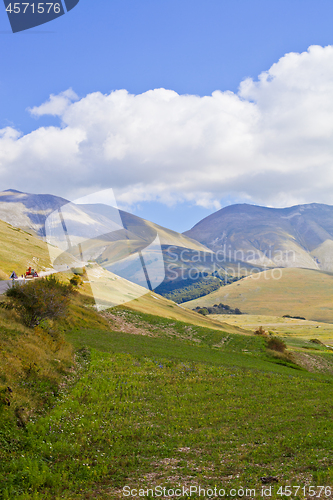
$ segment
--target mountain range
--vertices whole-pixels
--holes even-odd
[[[277,267],[297,267],[333,271],[333,206],[314,203],[313,204],[299,205],[288,208],[271,208],[242,204],[228,206],[216,212],[197,223],[192,229],[183,234],[196,240],[206,246],[222,258],[245,262],[254,266]]]
[[[29,232],[50,243],[49,247],[54,267],[60,270],[78,266],[82,260],[86,264],[90,261],[96,262],[104,268],[142,286],[147,286],[146,277],[141,264],[144,258],[146,265],[150,267],[150,287],[161,283],[165,275],[170,278],[175,274],[180,275],[181,262],[177,264],[172,263],[172,273],[168,264],[172,256],[169,252],[170,247],[179,253],[183,250],[201,255],[212,254],[211,250],[198,242],[178,233],[111,206],[99,203],[93,204],[76,204],[55,196],[23,193],[15,190],[8,190],[0,193],[0,220]]]
[[[314,203],[310,204],[277,209],[244,204],[231,205],[216,212],[197,223],[193,228],[181,234],[121,210],[103,204],[75,205],[75,209],[69,217],[71,237],[87,232],[86,238],[89,243],[85,245],[86,258],[95,260],[113,272],[125,273],[124,277],[129,278],[125,271],[116,265],[123,255],[132,255],[141,251],[158,236],[163,254],[167,280],[185,278],[189,276],[194,267],[199,271],[213,272],[217,269],[230,271],[240,265],[244,276],[254,268],[259,271],[266,268],[283,267],[296,267],[328,271],[333,271],[333,206]],[[31,232],[41,238],[46,239],[46,222],[52,213],[56,214],[71,202],[63,198],[51,195],[21,193],[15,190],[8,190],[0,193],[0,219],[14,226]],[[89,231],[93,232],[89,240]]]

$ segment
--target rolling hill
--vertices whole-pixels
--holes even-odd
[[[210,306],[220,303],[226,304],[234,308],[238,308],[244,313],[277,316],[291,315],[304,317],[308,320],[327,322],[333,322],[333,274],[315,270],[291,268],[284,268],[265,271],[245,278],[235,283],[226,286],[205,296],[195,300],[183,303],[183,306],[193,309],[198,306]]]

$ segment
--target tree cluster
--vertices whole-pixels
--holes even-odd
[[[243,314],[238,307],[234,309],[227,305],[221,303],[219,304],[214,304],[214,306],[210,307],[201,307],[199,306],[192,310],[194,310],[194,311],[204,315],[211,314],[237,314],[235,315]]]
[[[220,288],[222,282],[214,277],[210,278],[202,278],[201,275],[199,279],[193,280],[189,278],[184,280],[173,281],[161,284],[155,290],[155,292],[177,303],[181,303],[195,299],[206,295]]]

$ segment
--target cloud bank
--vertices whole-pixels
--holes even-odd
[[[313,201],[333,204],[333,46],[311,46],[306,53],[288,53],[268,70],[260,74],[257,81],[249,78],[241,82],[238,93],[216,90],[211,96],[179,95],[172,90],[156,89],[137,95],[131,95],[125,90],[117,90],[106,95],[96,92],[80,98],[70,89],[57,96],[52,95],[47,102],[30,110],[33,116],[51,115],[60,117],[59,127],[41,127],[26,135],[11,127],[0,130],[0,181],[4,189],[11,187],[21,190],[35,192],[48,192],[71,198],[112,186],[120,203],[130,205],[139,201],[156,200],[169,204],[187,200],[202,206],[218,208],[221,199],[228,197],[273,206],[282,206]]]

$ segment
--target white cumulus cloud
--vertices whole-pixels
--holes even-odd
[[[39,106],[36,106],[29,110],[31,114],[37,117],[44,115],[61,116],[72,102],[79,99],[76,93],[71,89],[69,89],[57,95],[51,94],[48,101]]]
[[[23,136],[12,127],[0,131],[0,179],[3,186],[36,192],[48,192],[74,198],[96,190],[112,187],[121,203],[129,204],[147,200],[159,200],[167,204],[188,200],[201,206],[217,208],[221,199],[232,196],[236,198],[274,206],[286,206],[294,203],[311,202],[333,203],[333,47],[312,46],[304,54],[289,53],[258,77],[258,81],[247,79],[241,82],[238,93],[216,90],[211,96],[179,95],[172,90],[160,89],[151,90],[139,95],[133,95],[124,90],[116,90],[107,95],[96,92],[80,98],[70,89],[56,96],[52,94],[47,102],[30,110],[34,116],[51,115],[60,117],[59,127],[43,127]]]

